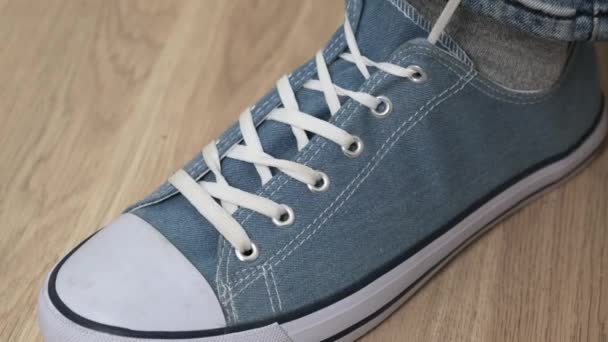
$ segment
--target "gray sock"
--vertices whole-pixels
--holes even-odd
[[[461,6],[456,12],[447,28],[447,32],[469,55],[479,72],[496,82],[506,87],[521,90],[530,90],[547,89],[558,79],[568,58],[570,45],[566,42],[555,41],[539,38],[500,23],[490,18],[475,14]],[[430,20],[435,21],[446,4],[446,0],[408,0],[419,12]]]

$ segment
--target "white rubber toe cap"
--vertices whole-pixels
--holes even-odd
[[[55,303],[58,299],[74,315],[103,325],[138,331],[165,331],[170,332],[214,329],[226,327],[222,310],[213,290],[197,269],[160,233],[146,222],[135,215],[125,214],[117,219],[114,223],[100,231],[77,249],[59,265],[51,279],[55,282],[49,285],[49,294]]]

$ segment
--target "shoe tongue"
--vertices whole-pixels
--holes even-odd
[[[408,4],[402,0],[385,0],[381,1],[347,0],[347,9],[354,11],[361,7],[361,12],[358,23],[350,23],[355,28],[355,35],[361,54],[375,61],[386,61],[393,52],[400,46],[411,39],[426,36],[428,33],[422,29],[410,18],[419,18],[419,14]],[[297,152],[296,141],[289,126],[271,121],[265,121],[257,129],[265,151],[276,158],[293,160]],[[261,183],[258,175],[252,164],[225,158],[222,162],[222,173],[231,185],[249,192],[256,192]],[[328,66],[333,82],[341,87],[352,90],[357,90],[365,80],[354,64],[338,58]],[[330,120],[330,113],[322,93],[306,89],[301,89],[296,92],[296,97],[301,111],[326,120]],[[205,178],[213,179],[209,174]],[[343,102],[349,98],[341,98]],[[348,17],[357,17],[355,14]]]

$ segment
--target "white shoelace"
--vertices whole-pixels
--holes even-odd
[[[268,217],[278,226],[284,226],[293,223],[296,214],[289,207],[258,195],[230,186],[221,171],[221,159],[215,141],[203,148],[202,155],[205,162],[215,177],[215,182],[203,181],[197,182],[185,170],[179,170],[168,180],[224,238],[235,248],[237,256],[242,260],[254,260],[258,254],[257,248],[241,225],[231,215],[239,208],[246,208]],[[293,161],[275,158],[264,151],[249,108],[240,115],[239,125],[243,138],[243,144],[236,145],[227,151],[225,157],[253,164],[264,186],[272,177],[271,168],[276,169],[298,181],[307,184],[312,191],[325,191],[329,185],[329,180],[324,173]],[[310,142],[306,132],[320,136],[341,146],[347,156],[354,157],[359,155],[363,149],[363,145],[359,138],[328,122],[306,113],[301,112],[293,89],[286,75],[275,84],[282,106],[271,111],[264,119],[282,123],[290,126],[297,143],[298,150],[302,150]],[[322,92],[331,114],[334,115],[341,107],[340,97],[347,97],[376,112],[379,107],[391,105],[385,98],[373,96],[367,93],[345,89],[333,84],[324,56],[320,50],[315,57],[318,79],[305,82],[303,88]],[[402,67],[391,63],[375,62],[361,55],[353,30],[346,14],[344,25],[345,40],[350,53],[341,53],[340,58],[355,65],[366,80],[371,77],[368,67],[373,67],[392,75],[418,81],[421,70],[415,67]],[[450,0],[429,35],[428,39],[430,43],[435,44],[444,30],[461,0]]]

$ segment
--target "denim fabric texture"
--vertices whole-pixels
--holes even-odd
[[[463,4],[481,15],[489,16],[501,22],[542,37],[565,41],[589,41],[608,40],[608,0],[463,0]]]
[[[593,48],[585,44],[578,45],[561,80],[551,88],[541,92],[516,92],[505,89],[480,76],[464,52],[444,34],[436,47],[424,40],[431,26],[413,7],[396,0],[351,0],[346,5],[362,54],[376,61],[386,61],[403,66],[418,65],[428,73],[429,79],[422,85],[375,70],[370,79],[364,80],[354,65],[336,58],[346,47],[341,29],[335,34],[324,50],[334,82],[345,88],[386,96],[392,100],[394,110],[388,118],[378,119],[355,101],[346,101],[338,113],[331,118],[322,94],[300,88],[303,82],[316,76],[315,65],[310,61],[290,76],[302,111],[324,118],[362,139],[365,145],[364,153],[356,159],[347,158],[338,146],[316,135],[300,153],[288,126],[262,120],[280,102],[275,91],[260,100],[253,110],[264,149],[276,157],[295,160],[326,173],[331,180],[330,190],[314,194],[304,185],[279,172],[263,187],[253,166],[232,160],[222,160],[222,169],[229,183],[292,207],[295,213],[295,223],[287,228],[278,228],[267,218],[245,209],[239,209],[234,215],[260,249],[260,256],[253,262],[239,262],[230,246],[188,202],[168,184],[128,210],[151,224],[172,242],[196,267],[216,291],[229,326],[287,319],[330,303],[355,291],[373,280],[440,234],[465,211],[507,182],[539,163],[567,150],[591,127],[602,103]],[[214,180],[198,155],[185,169],[196,179]],[[220,139],[220,154],[242,139],[238,127],[233,125]]]

